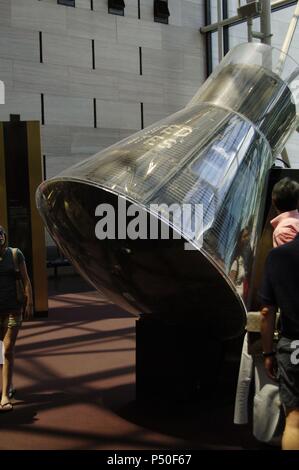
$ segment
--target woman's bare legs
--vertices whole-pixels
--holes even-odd
[[[11,328],[7,327],[2,330],[1,334],[4,346],[4,363],[2,367],[2,389],[1,406],[5,406],[6,404],[10,403],[9,392],[9,388],[12,381],[14,358],[15,345],[17,337],[20,327],[16,326]]]

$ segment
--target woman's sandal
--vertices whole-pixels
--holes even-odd
[[[13,410],[13,406],[12,403],[8,402],[5,403],[0,405],[0,410],[1,410],[0,412],[6,412],[11,411]]]

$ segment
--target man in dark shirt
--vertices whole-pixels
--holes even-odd
[[[263,306],[261,310],[261,331],[265,366],[268,374],[272,379],[279,378],[280,396],[286,412],[286,424],[282,441],[282,448],[286,450],[299,450],[299,328],[299,234],[293,241],[272,250],[267,257],[262,288],[260,293]],[[273,340],[276,312],[279,307],[281,311],[281,337],[277,346],[277,352],[273,351]]]

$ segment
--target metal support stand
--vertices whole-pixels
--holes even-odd
[[[147,400],[152,401],[169,401],[176,402],[193,400],[205,396],[210,395],[217,382],[223,358],[223,345],[221,341],[214,338],[206,338],[200,325],[178,324],[169,323],[156,315],[143,315],[136,323],[136,397],[137,401]]]

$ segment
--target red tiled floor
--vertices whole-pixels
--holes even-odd
[[[135,317],[108,303],[96,293],[88,291],[55,294],[52,289],[49,302],[49,318],[24,323],[18,339],[14,383],[17,390],[14,412],[0,414],[0,449],[147,449],[170,448],[248,449],[260,447],[252,438],[249,427],[237,427],[232,424],[233,399],[216,402],[164,407],[137,405],[135,401]]]

